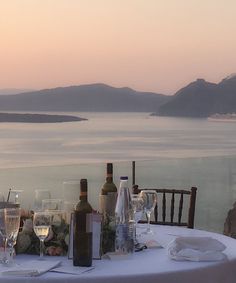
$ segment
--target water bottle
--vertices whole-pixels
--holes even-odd
[[[131,202],[131,198],[128,186],[128,177],[121,177],[120,179],[120,183],[117,201],[116,204],[115,212],[116,228],[116,235],[115,244],[116,252],[119,253],[126,254],[133,253],[134,249],[134,222],[133,211]]]

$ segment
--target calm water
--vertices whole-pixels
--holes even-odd
[[[147,113],[72,113],[89,119],[88,121],[68,123],[44,124],[0,123],[0,168],[7,168],[23,166],[53,165],[77,163],[76,164],[96,162],[130,160],[145,160],[156,159],[160,157],[192,157],[211,156],[236,155],[236,123],[228,122],[211,122],[204,119],[182,119],[158,117],[152,117]]]
[[[136,159],[136,182],[142,187],[175,187],[186,188],[192,186],[198,187],[195,227],[208,230],[222,232],[224,221],[228,211],[236,199],[236,123],[230,122],[214,122],[203,119],[185,119],[150,117],[148,113],[72,113],[89,119],[88,121],[56,124],[40,124],[0,123],[0,175],[1,187],[0,191],[6,195],[10,187],[24,190],[21,197],[22,206],[26,208],[32,208],[34,196],[34,190],[40,188],[49,189],[55,198],[63,198],[63,181],[74,179],[87,178],[89,183],[89,199],[94,208],[98,208],[98,197],[101,186],[104,182],[105,166],[106,161],[112,161],[114,165],[115,182],[119,184],[119,176],[124,175],[131,177],[131,161]]]

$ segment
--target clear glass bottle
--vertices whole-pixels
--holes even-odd
[[[130,192],[128,186],[128,177],[125,176],[120,178],[120,183],[117,201],[116,204],[115,212],[116,224],[116,242],[115,240],[116,248],[116,252],[125,254],[132,253],[133,253],[134,249],[134,218],[131,200]]]
[[[73,232],[73,266],[92,266],[92,208],[87,199],[87,179],[80,179],[80,200],[75,209],[74,214],[73,225],[74,223]]]
[[[115,227],[115,209],[117,197],[117,188],[113,181],[113,164],[111,163],[107,163],[107,170],[106,181],[103,186],[99,197],[99,210],[102,215],[102,224],[101,247],[101,254],[104,254],[108,252],[114,252],[115,250],[115,232],[116,234]]]

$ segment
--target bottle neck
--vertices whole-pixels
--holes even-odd
[[[107,174],[106,181],[106,182],[111,183],[113,182],[113,178],[112,174]]]
[[[120,187],[119,188],[121,189],[128,188],[128,180],[120,180]]]
[[[87,192],[81,192],[80,195],[80,200],[83,201],[87,202]]]

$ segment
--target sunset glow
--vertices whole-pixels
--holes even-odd
[[[218,82],[231,73],[236,72],[236,20],[235,16],[236,8],[236,0],[165,0],[32,0],[2,0],[0,7],[0,36],[1,40],[0,57],[1,65],[0,88],[23,88],[38,89],[100,82],[119,87],[128,86],[138,90],[153,91],[166,94],[172,94],[191,81],[201,77],[213,82]]]

